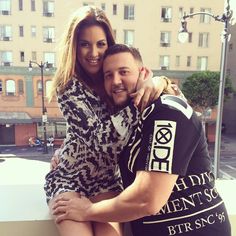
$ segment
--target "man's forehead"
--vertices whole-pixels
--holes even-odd
[[[106,57],[103,64],[105,68],[109,67],[113,67],[126,68],[133,67],[135,63],[135,59],[134,59],[132,54],[128,52],[118,52],[120,53],[113,54]]]
[[[111,59],[113,57],[130,57],[128,58],[132,57],[133,59],[133,55],[129,52],[117,52],[117,53],[106,56],[108,57],[104,60],[109,59]]]

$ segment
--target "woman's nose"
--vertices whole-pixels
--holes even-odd
[[[91,52],[91,56],[95,57],[98,56],[98,52],[99,52],[98,48],[96,46],[92,46],[91,49],[90,54]]]

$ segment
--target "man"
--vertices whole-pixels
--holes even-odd
[[[230,236],[230,225],[227,213],[223,202],[216,190],[214,184],[214,177],[211,171],[211,161],[207,149],[206,139],[201,123],[192,109],[185,101],[178,97],[171,95],[163,95],[142,112],[137,126],[120,158],[120,167],[125,189],[120,195],[112,199],[102,201],[98,203],[92,203],[85,198],[76,198],[72,199],[64,198],[58,199],[53,207],[58,223],[62,220],[69,219],[80,221],[99,221],[103,222],[112,221],[124,222],[131,221],[133,236],[152,236],[157,235],[166,236],[174,235],[203,236],[207,235],[222,236]],[[115,45],[107,50],[104,56],[104,65],[103,65],[105,88],[116,106],[123,107],[129,104],[130,99],[129,94],[135,91],[138,75],[142,67],[141,56],[137,50],[124,45]]]

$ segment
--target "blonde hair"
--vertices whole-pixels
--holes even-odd
[[[73,76],[77,76],[81,80],[85,81],[83,70],[77,60],[77,55],[76,55],[78,39],[79,32],[83,29],[90,26],[95,25],[102,27],[106,35],[108,47],[115,44],[113,33],[110,23],[104,12],[100,9],[96,7],[92,6],[85,6],[78,9],[72,16],[69,22],[69,24],[60,42],[59,47],[60,54],[59,55],[58,66],[54,76],[52,80],[52,85],[50,89],[48,97],[49,101],[58,93],[65,91],[66,86]]]

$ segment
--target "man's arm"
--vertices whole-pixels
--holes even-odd
[[[157,214],[167,201],[171,193],[178,176],[166,173],[142,171],[138,171],[134,182],[118,196],[114,198],[96,203],[92,203],[85,198],[61,199],[56,200],[56,202],[53,207],[53,213],[56,217],[57,222],[67,219],[79,221],[87,221],[110,222],[114,221],[117,222],[124,222],[134,220],[145,216]]]

